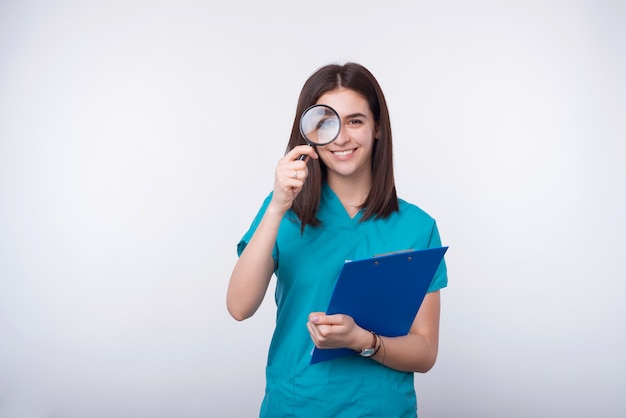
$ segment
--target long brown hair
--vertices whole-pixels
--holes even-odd
[[[398,209],[399,205],[396,192],[393,169],[392,134],[388,109],[384,95],[378,82],[368,69],[357,63],[347,63],[343,65],[332,64],[319,68],[305,83],[300,94],[287,151],[295,147],[306,143],[300,134],[299,121],[302,114],[308,107],[316,103],[323,94],[341,87],[355,91],[364,97],[368,103],[378,129],[378,139],[374,141],[372,152],[372,186],[364,205],[363,221],[373,217],[378,218],[385,218]],[[292,209],[301,221],[301,228],[303,232],[306,225],[316,226],[320,224],[317,214],[321,197],[322,184],[326,177],[327,168],[321,160],[309,159],[308,164],[309,175],[302,190],[293,202]]]

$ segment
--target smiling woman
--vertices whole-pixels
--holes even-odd
[[[416,417],[417,404],[413,380],[413,372],[426,372],[434,365],[438,350],[440,303],[439,290],[447,285],[446,265],[442,262],[407,335],[396,337],[380,335],[362,327],[346,314],[325,315],[322,311],[327,305],[339,272],[345,261],[411,248],[422,249],[442,246],[435,220],[418,207],[397,197],[393,173],[391,128],[385,98],[377,81],[367,69],[359,64],[323,66],[308,79],[302,90],[286,155],[277,163],[273,192],[267,197],[248,231],[238,244],[239,258],[232,273],[227,294],[227,309],[235,319],[242,320],[252,316],[261,304],[272,276],[276,275],[277,320],[268,358],[265,396],[261,409],[261,417],[377,416]],[[338,113],[341,127],[335,141],[314,147],[304,144],[299,129],[300,116],[313,105],[327,105]],[[314,346],[320,349],[348,348],[356,355],[310,365],[310,353]]]

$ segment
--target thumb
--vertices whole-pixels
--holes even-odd
[[[324,312],[311,312],[308,317],[308,320],[313,323],[320,323],[320,320],[324,318],[326,316]]]
[[[344,315],[339,314],[331,315],[327,315],[322,312],[314,312],[309,315],[309,319],[312,323],[320,325],[339,325],[343,323]]]

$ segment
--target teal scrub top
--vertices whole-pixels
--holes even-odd
[[[412,373],[396,371],[357,354],[313,365],[309,364],[313,343],[305,326],[310,312],[326,310],[338,275],[345,260],[370,257],[376,254],[409,249],[421,249],[442,246],[435,220],[418,207],[399,199],[399,210],[386,218],[361,221],[361,211],[351,218],[332,189],[324,183],[318,215],[322,225],[315,227],[307,226],[301,235],[301,222],[292,211],[288,211],[281,222],[273,252],[277,280],[275,296],[277,307],[276,324],[269,351],[266,372],[266,388],[260,417],[332,417],[336,418],[373,417],[417,417],[417,404]],[[271,193],[265,200],[250,228],[239,243],[237,248],[239,256],[254,233],[271,199]],[[447,286],[446,261],[442,261],[428,291],[432,292]]]

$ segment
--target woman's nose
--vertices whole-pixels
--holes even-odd
[[[349,142],[350,138],[347,131],[342,127],[337,137],[334,142],[334,143],[340,145]]]

